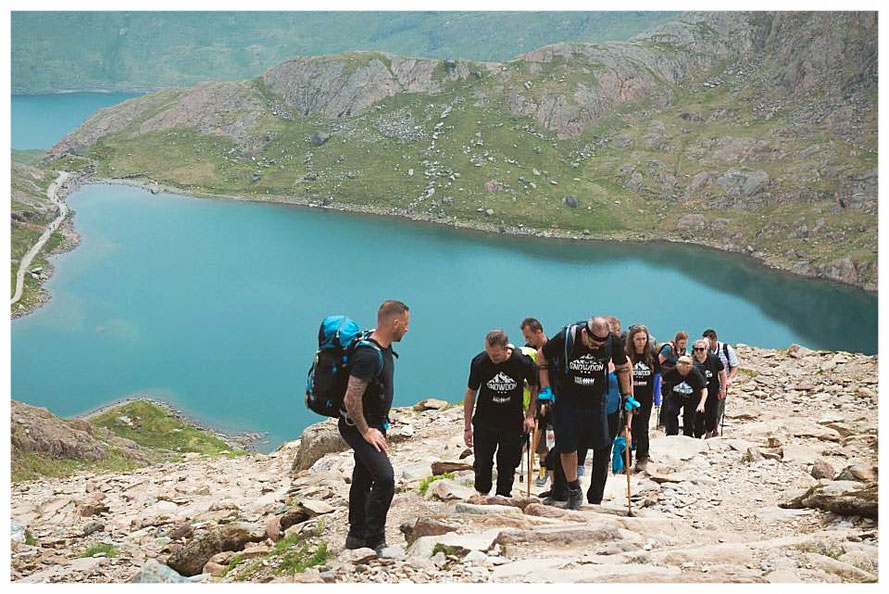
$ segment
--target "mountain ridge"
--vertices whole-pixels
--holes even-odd
[[[468,219],[509,229],[522,228],[599,237],[683,240],[748,254],[788,271],[876,289],[876,22],[875,13],[688,13],[626,43],[549,45],[502,64],[407,58],[372,51],[292,59],[251,80],[161,91],[100,112],[55,146],[51,157],[86,158],[103,178],[140,174],[174,187],[279,200],[372,207],[444,223]],[[779,40],[794,38],[790,50]]]

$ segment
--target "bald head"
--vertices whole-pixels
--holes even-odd
[[[610,326],[608,321],[605,317],[599,316],[593,316],[587,323],[587,330],[598,336],[608,335],[611,331]]]

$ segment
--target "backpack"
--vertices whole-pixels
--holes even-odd
[[[349,362],[356,349],[363,346],[373,348],[380,358],[380,371],[383,366],[383,354],[379,346],[369,339],[371,331],[363,332],[354,320],[342,315],[324,317],[319,329],[318,340],[318,349],[308,372],[305,396],[305,402],[308,409],[320,415],[336,418],[344,416],[343,403],[349,376]]]

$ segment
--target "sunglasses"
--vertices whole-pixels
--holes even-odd
[[[701,347],[693,347],[693,351],[705,351],[706,349],[707,348]]]
[[[591,341],[598,344],[602,344],[608,341],[610,335],[606,335],[605,337],[599,337],[595,335],[588,329],[588,336],[590,337]]]

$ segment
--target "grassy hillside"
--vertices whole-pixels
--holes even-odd
[[[626,39],[677,14],[664,12],[208,12],[20,12],[11,13],[12,90],[18,93],[51,92],[66,89],[150,89],[174,85],[192,85],[205,80],[234,80],[251,77],[294,55],[321,55],[356,50],[379,50],[406,55],[500,61],[541,46],[563,41],[599,42]]]
[[[44,410],[13,401],[11,430],[12,438],[12,482],[42,477],[60,477],[82,472],[108,472],[129,470],[150,464],[181,460],[186,453],[235,456],[243,455],[243,451],[230,446],[213,434],[181,420],[166,409],[149,402],[135,401],[119,404],[86,421],[61,419]]]

